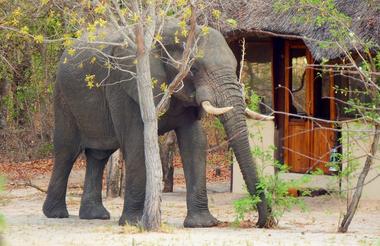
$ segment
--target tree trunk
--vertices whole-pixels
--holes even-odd
[[[146,176],[146,187],[145,200],[142,221],[142,226],[148,230],[154,230],[159,228],[161,224],[161,212],[160,207],[161,203],[162,181],[162,167],[159,153],[158,134],[158,126],[154,101],[151,82],[151,77],[149,55],[149,51],[152,43],[155,23],[148,25],[144,35],[144,30],[143,23],[139,22],[136,26],[135,32],[136,36],[137,56],[137,62],[136,66],[137,74],[137,84],[139,97],[139,101],[142,119],[144,124],[144,146],[145,154]],[[154,12],[154,6],[150,6],[148,13]]]
[[[121,189],[121,181],[120,160],[120,151],[118,150],[111,155],[107,164],[107,170],[106,175],[107,173],[106,180],[106,198],[110,197],[112,198],[119,197],[121,193],[120,189]]]
[[[163,192],[173,192],[173,185],[174,172],[173,159],[175,150],[176,136],[173,130],[167,134],[165,136],[164,142],[160,144],[160,153],[162,166],[163,176],[163,181],[164,185]]]
[[[8,83],[6,78],[1,78],[0,81],[0,129],[2,129],[6,128],[6,107],[4,103],[3,102],[4,97],[7,95],[8,87]]]
[[[369,171],[371,167],[378,148],[379,147],[380,133],[380,124],[376,124],[375,127],[375,134],[372,142],[370,151],[367,156],[364,166],[359,176],[354,194],[352,199],[347,210],[347,212],[344,217],[338,230],[339,232],[343,232],[343,233],[347,232],[349,226],[355,214],[361,197],[366,176],[367,176]]]

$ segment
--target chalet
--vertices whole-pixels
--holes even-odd
[[[212,26],[222,31],[226,38],[238,61],[244,60],[242,71],[237,71],[245,85],[261,97],[260,112],[266,114],[275,114],[274,122],[249,123],[254,136],[260,135],[264,137],[259,141],[253,137],[254,144],[264,146],[275,146],[273,153],[274,159],[289,166],[290,170],[288,178],[294,178],[318,169],[323,171],[323,175],[318,176],[312,185],[339,190],[343,190],[344,180],[329,179],[340,171],[328,165],[333,157],[333,153],[352,153],[359,165],[363,165],[371,134],[366,138],[350,138],[348,133],[352,128],[369,129],[363,124],[358,126],[357,123],[336,123],[349,119],[355,119],[355,114],[346,112],[344,102],[354,97],[362,101],[369,100],[363,94],[355,93],[364,87],[354,76],[349,76],[331,69],[320,69],[319,64],[328,60],[331,64],[345,64],[345,53],[337,47],[324,47],[322,42],[330,39],[331,26],[317,26],[312,21],[294,19],[299,13],[292,9],[285,11],[275,10],[272,0],[242,0],[240,1],[215,1],[215,5],[208,9],[220,9],[224,20],[231,19],[236,20],[236,26],[230,25],[225,21],[216,20],[212,21]],[[350,31],[364,40],[380,45],[380,10],[377,1],[354,0],[350,1],[336,0],[337,9],[351,18]],[[380,198],[380,178],[368,185],[364,192],[368,196]],[[238,165],[234,165],[233,191],[241,192],[243,184]],[[379,157],[367,179],[374,177],[380,173],[380,162]],[[357,57],[355,50],[360,50],[361,46],[351,47],[353,58]],[[347,88],[350,93],[337,93],[337,88]],[[352,162],[340,163],[340,170],[347,165],[354,165]],[[265,173],[272,173],[277,170],[265,168]],[[264,165],[258,157],[258,163]]]

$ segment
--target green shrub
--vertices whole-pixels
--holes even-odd
[[[0,213],[0,245],[1,243],[1,235],[5,228],[5,222],[4,215]],[[0,176],[0,196],[3,191],[3,187],[5,182],[4,183],[4,178]],[[1,195],[0,198],[1,200]]]
[[[260,201],[259,194],[264,191],[270,211],[269,220],[267,226],[269,227],[273,227],[278,225],[280,219],[286,211],[290,211],[293,207],[298,207],[305,211],[306,207],[303,200],[289,194],[289,189],[299,187],[310,181],[309,177],[305,175],[300,179],[287,181],[281,178],[281,174],[288,173],[288,167],[277,163],[276,167],[280,170],[273,175],[262,176],[256,188],[257,188],[258,194],[254,196],[248,194],[244,197],[234,202],[234,208],[237,215],[236,218],[237,221],[244,220],[247,214],[256,211],[256,206]]]
[[[259,195],[264,192],[270,212],[269,221],[268,219],[267,227],[273,227],[278,225],[280,219],[286,211],[288,211],[295,207],[298,207],[305,211],[306,208],[303,200],[293,196],[289,192],[290,189],[298,188],[303,186],[311,180],[311,175],[303,175],[300,179],[286,180],[282,178],[283,175],[289,172],[289,167],[275,160],[273,156],[274,146],[270,146],[265,150],[263,146],[263,137],[259,134],[255,134],[253,140],[254,144],[251,152],[254,158],[262,164],[258,170],[259,174],[259,181],[256,188],[258,193],[253,196],[247,193],[245,197],[234,202],[234,207],[236,214],[236,221],[240,221],[245,219],[247,215],[256,211],[256,205],[261,201]],[[269,168],[277,171],[272,175],[264,175],[264,170]],[[302,195],[307,195],[305,191]]]

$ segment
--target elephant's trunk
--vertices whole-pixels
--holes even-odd
[[[258,177],[257,173],[256,166],[252,157],[248,137],[248,131],[245,119],[244,112],[244,108],[243,106],[238,109],[234,109],[234,112],[225,117],[221,117],[231,147],[235,155],[236,159],[239,164],[244,180],[248,190],[251,195],[256,195],[257,191],[256,186],[258,182]],[[268,210],[266,201],[265,196],[263,192],[259,194],[261,201],[257,206],[259,217],[258,223],[257,223],[259,227],[264,227],[266,223],[268,215]],[[233,105],[236,107],[236,104]]]
[[[248,131],[246,121],[245,112],[246,106],[242,94],[241,86],[236,81],[236,77],[230,75],[235,73],[229,73],[229,75],[223,75],[223,83],[220,82],[220,75],[218,79],[214,78],[213,81],[218,80],[219,83],[211,83],[213,86],[212,90],[215,94],[212,99],[217,107],[233,106],[233,109],[222,115],[220,117],[225,129],[230,145],[232,148],[238,162],[246,185],[248,190],[251,195],[256,195],[257,191],[256,186],[258,182],[258,177],[255,163],[251,154],[250,146],[248,138]],[[258,227],[265,227],[268,217],[268,211],[267,204],[264,193],[262,192],[259,194],[261,201],[257,206],[259,217],[258,224],[257,222]],[[199,94],[209,94],[209,92],[202,92]]]

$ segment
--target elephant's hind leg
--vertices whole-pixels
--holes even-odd
[[[206,148],[207,140],[199,121],[194,122],[177,128],[176,131],[180,151],[183,162],[185,178],[186,178],[187,198],[187,215],[183,225],[186,227],[209,227],[217,225],[218,220],[210,214],[208,207],[208,202],[206,186]]]
[[[60,103],[56,101],[55,110],[55,121],[54,144],[54,153],[55,157],[53,169],[45,201],[43,207],[43,213],[49,218],[66,218],[69,216],[66,205],[66,194],[68,178],[71,171],[72,167],[80,152],[80,143],[79,134],[74,120],[71,113],[61,107]]]
[[[102,200],[102,180],[104,169],[109,157],[115,150],[104,150],[86,149],[85,153],[87,160],[87,164],[85,178],[84,191],[82,197],[79,215],[80,219],[110,219],[110,214],[103,205]]]

